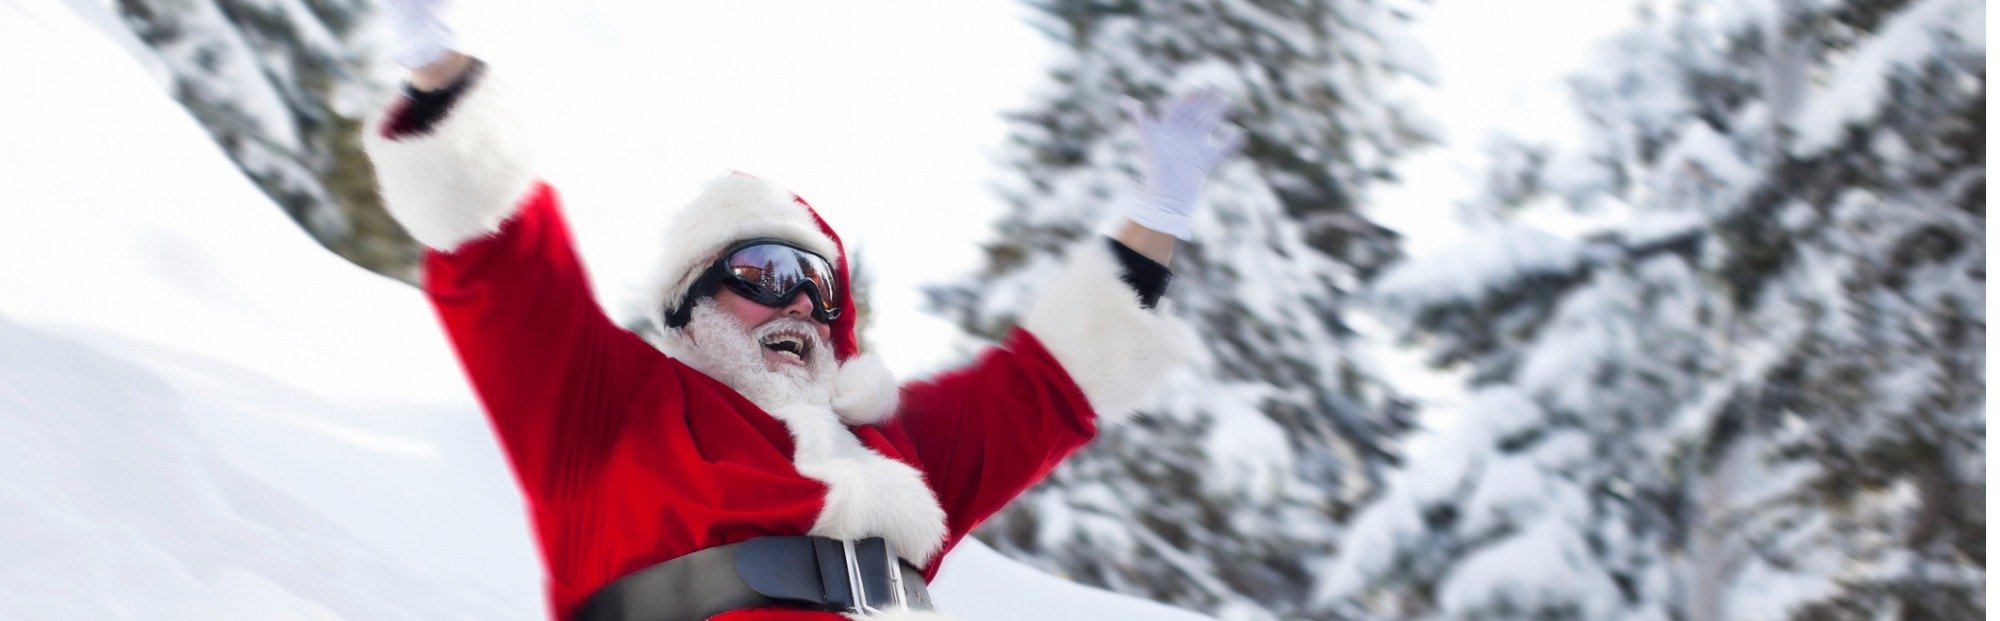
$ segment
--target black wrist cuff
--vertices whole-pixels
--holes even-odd
[[[1121,279],[1139,295],[1141,304],[1145,308],[1154,308],[1163,296],[1172,277],[1171,271],[1165,266],[1128,247],[1115,239],[1106,238],[1114,255],[1123,267]]]
[[[428,91],[420,90],[406,83],[403,88],[403,95],[407,101],[403,109],[390,122],[387,133],[392,136],[418,135],[428,133],[449,114],[453,105],[475,86],[483,76],[486,69],[485,62],[474,58],[466,71],[453,82],[439,89]]]

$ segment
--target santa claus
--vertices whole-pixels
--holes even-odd
[[[1227,102],[1212,92],[1181,99],[1156,117],[1132,110],[1146,145],[1146,194],[1112,236],[1073,248],[1065,274],[1047,285],[1011,334],[969,366],[899,386],[877,357],[859,351],[847,253],[834,229],[802,199],[762,179],[739,174],[714,181],[676,218],[664,240],[656,296],[661,342],[651,343],[613,323],[597,304],[576,254],[554,189],[536,177],[508,112],[504,80],[486,64],[455,51],[433,0],[390,2],[400,41],[396,60],[413,70],[403,96],[372,124],[366,141],[388,209],[427,250],[423,283],[511,463],[529,506],[547,578],[549,612],[559,619],[779,620],[920,618],[933,614],[924,586],[953,545],[1094,436],[1101,424],[1128,416],[1185,350],[1185,329],[1158,307],[1176,238],[1187,238],[1193,204],[1207,171],[1234,148],[1238,134],[1222,122]]]

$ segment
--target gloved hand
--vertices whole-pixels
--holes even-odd
[[[1209,88],[1175,100],[1157,117],[1150,115],[1142,104],[1131,99],[1125,102],[1126,113],[1138,128],[1144,151],[1145,194],[1128,209],[1128,217],[1142,226],[1189,240],[1194,205],[1208,173],[1240,146],[1244,135],[1241,129],[1223,122],[1231,104],[1217,89]]]
[[[447,0],[384,0],[385,17],[397,37],[391,55],[392,60],[405,68],[416,69],[433,63],[445,57],[457,45],[456,34],[443,20],[441,12]]]

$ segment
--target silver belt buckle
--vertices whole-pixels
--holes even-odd
[[[867,594],[865,585],[862,580],[862,574],[859,564],[856,549],[852,540],[846,539],[841,539],[843,558],[850,585],[851,606],[849,611],[858,614],[868,614],[875,611],[867,605]]]
[[[892,599],[899,610],[908,611],[909,607],[906,598],[904,584],[901,575],[901,563],[885,539],[884,546],[885,562],[892,590]]]
[[[868,595],[854,541],[847,539],[841,539],[843,559],[850,584],[850,594],[853,604],[848,612],[859,614],[870,614],[882,611],[868,605]],[[892,600],[899,610],[909,610],[901,576],[900,563],[885,539],[884,543],[885,563],[892,592]]]

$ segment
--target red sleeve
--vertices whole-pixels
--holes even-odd
[[[1096,418],[1083,393],[1039,340],[1025,331],[1014,330],[1002,346],[988,350],[975,363],[928,381],[910,383],[903,388],[903,405],[894,422],[913,445],[922,472],[938,496],[947,518],[947,548],[1049,473],[1059,463],[1096,435]]]
[[[614,438],[631,399],[643,381],[673,381],[672,373],[659,373],[663,356],[635,335],[612,322],[598,306],[576,253],[554,191],[545,183],[536,182],[496,234],[470,241],[449,252],[427,251],[424,284],[524,488],[534,496],[563,493],[562,482],[587,480],[591,461]]]

